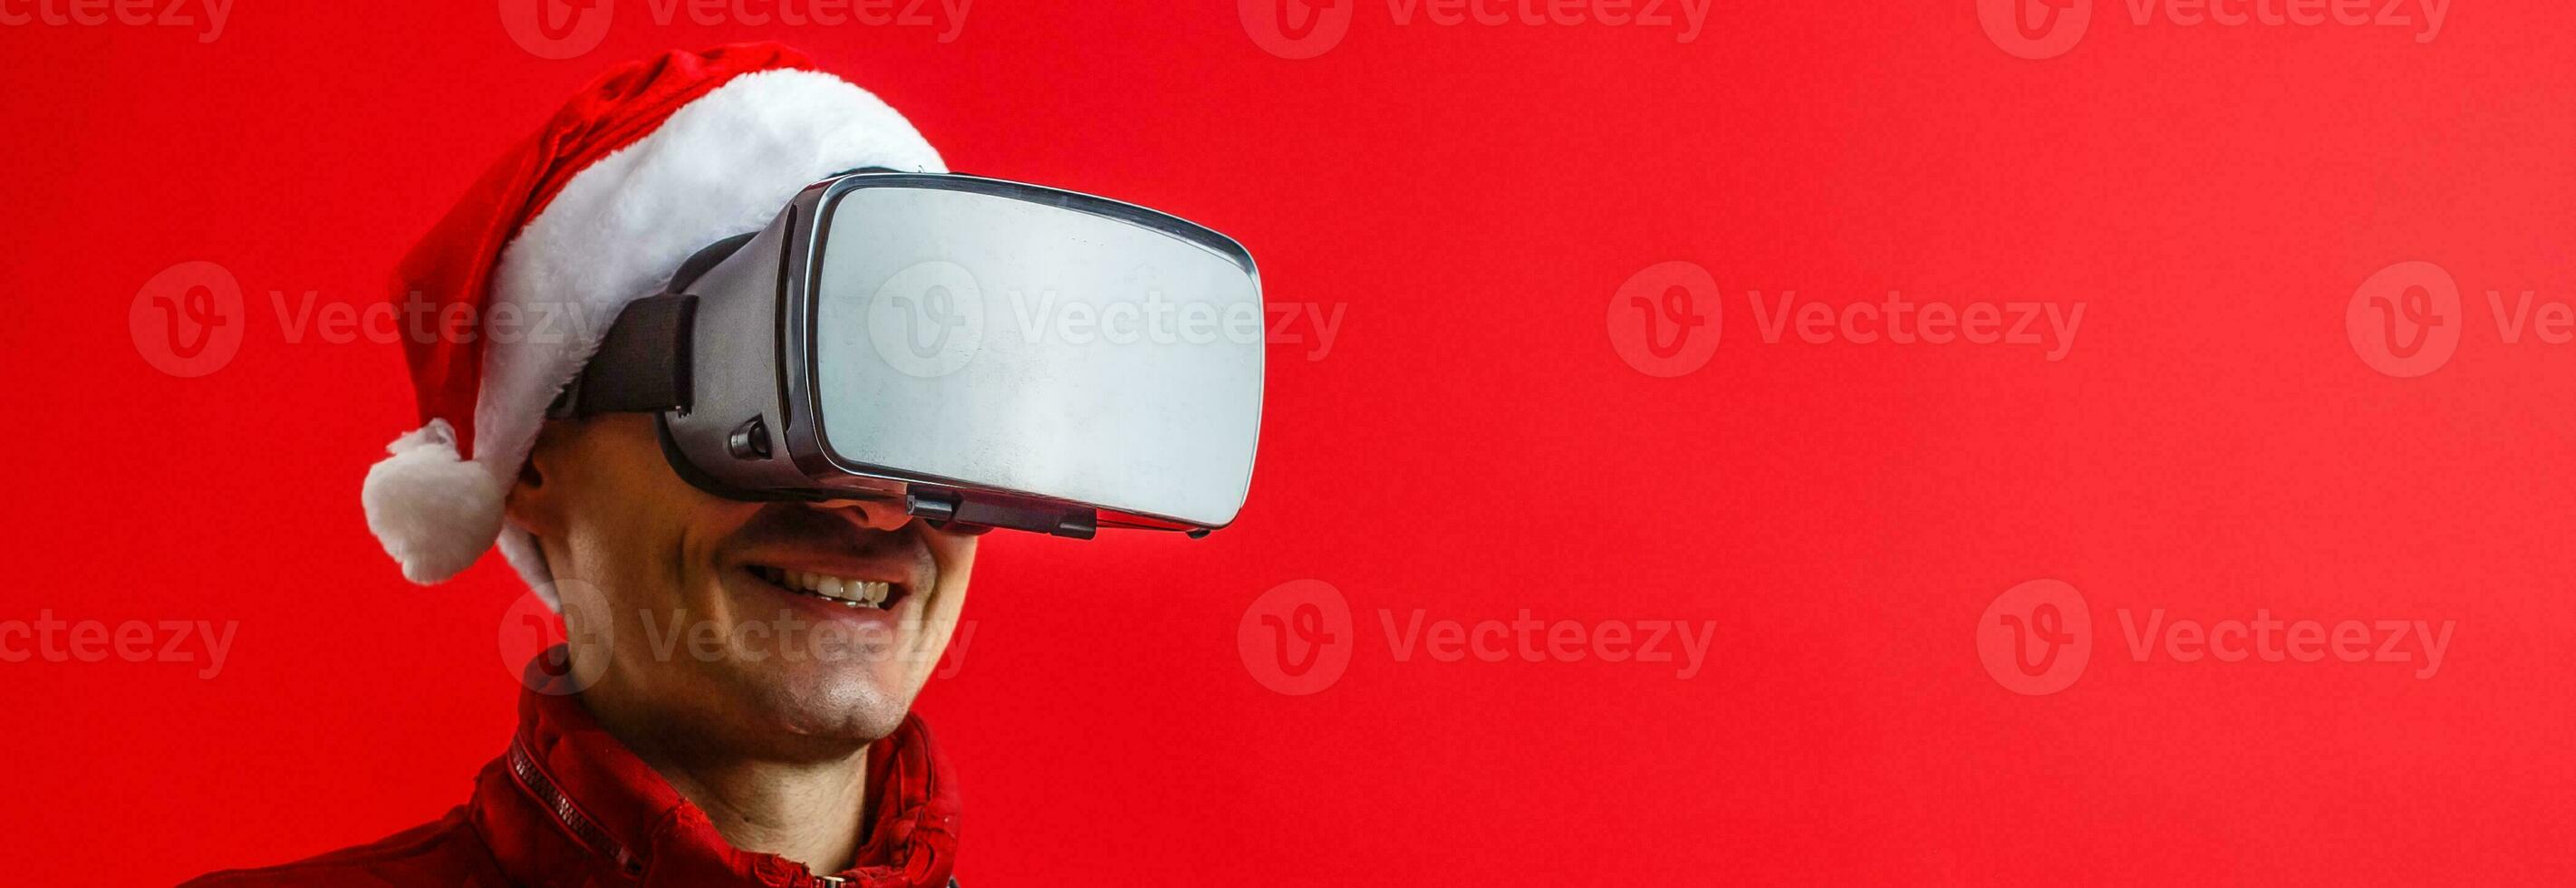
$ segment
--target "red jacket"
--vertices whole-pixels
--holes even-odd
[[[937,756],[931,736],[917,717],[907,717],[895,734],[870,748],[868,765],[877,814],[852,869],[826,877],[779,856],[733,850],[703,812],[597,725],[576,697],[524,692],[519,726],[508,751],[480,771],[472,799],[440,819],[379,841],[280,866],[210,873],[187,886],[780,886],[788,888],[932,888],[949,885],[955,860],[959,805],[954,778]]]

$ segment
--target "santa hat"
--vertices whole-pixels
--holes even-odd
[[[942,159],[902,116],[867,91],[816,70],[802,54],[776,44],[748,44],[674,53],[611,70],[569,101],[533,138],[516,146],[487,171],[400,264],[393,297],[403,305],[407,355],[422,426],[397,438],[365,478],[362,498],[368,525],[413,583],[439,583],[472,565],[497,539],[510,562],[540,594],[551,592],[552,578],[531,535],[504,524],[504,498],[533,446],[549,403],[579,373],[623,304],[656,293],[688,256],[716,240],[761,229],[801,187],[841,171],[869,167],[944,172]]]

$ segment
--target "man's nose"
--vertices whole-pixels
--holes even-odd
[[[862,527],[879,531],[895,531],[906,525],[911,519],[901,499],[850,499],[828,501],[814,505],[817,509],[840,516]]]

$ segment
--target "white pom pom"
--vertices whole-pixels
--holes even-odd
[[[407,579],[424,585],[442,582],[472,565],[497,537],[503,521],[505,487],[483,465],[460,459],[453,429],[444,419],[434,419],[426,426],[400,437],[386,448],[391,455],[371,468],[363,484],[362,499],[367,523],[389,554],[400,564]]]

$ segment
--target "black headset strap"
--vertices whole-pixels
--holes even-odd
[[[581,374],[558,397],[547,413],[551,418],[573,418],[606,413],[684,411],[690,406],[691,333],[697,296],[666,293],[630,302],[621,312]]]

